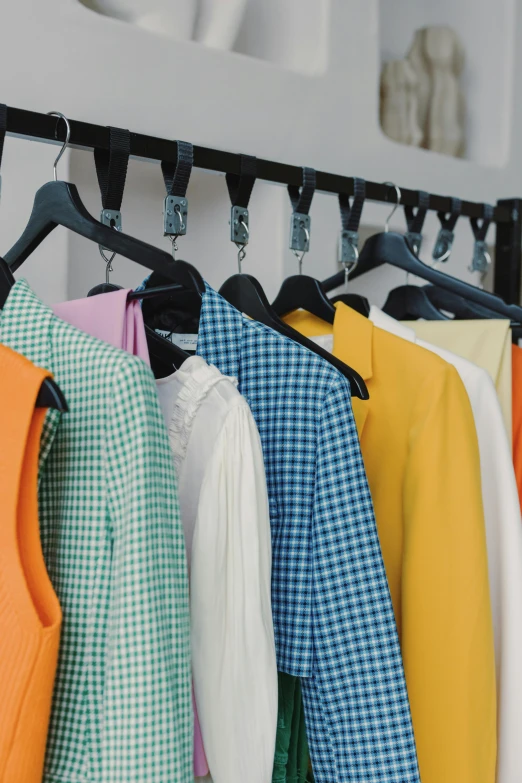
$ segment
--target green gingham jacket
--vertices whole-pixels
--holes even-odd
[[[49,410],[42,440],[39,490],[41,539],[49,574],[62,606],[64,621],[45,765],[45,783],[185,783],[193,780],[188,586],[184,539],[179,514],[173,461],[152,374],[142,361],[91,337],[56,318],[23,281],[16,283],[0,316],[0,341],[53,373],[68,402],[69,412],[64,415]]]

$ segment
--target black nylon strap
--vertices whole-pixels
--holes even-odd
[[[193,145],[187,142],[177,140],[177,162],[162,161],[161,166],[167,194],[171,196],[185,197],[193,165]]]
[[[481,219],[477,218],[470,218],[471,227],[476,241],[484,241],[486,237],[488,229],[493,217],[494,209],[492,205],[488,204],[483,204],[483,216]]]
[[[7,129],[7,106],[4,104],[0,104],[0,167],[2,160],[5,138]]]
[[[316,187],[316,172],[313,168],[303,167],[303,183],[301,187],[293,185],[288,185],[288,191],[294,212],[301,214],[308,214]]]
[[[231,173],[226,173],[226,181],[231,202],[233,207],[238,206],[247,210],[257,173],[257,161],[256,157],[247,155],[241,155],[241,161],[240,165],[241,171],[239,175]]]
[[[110,135],[109,150],[94,149],[94,157],[100,190],[104,209],[120,211],[121,207],[127,172],[130,150],[130,130],[109,127]]]
[[[363,207],[366,195],[366,183],[364,179],[354,178],[354,193],[352,203],[350,206],[350,197],[343,193],[339,194],[339,204],[341,217],[341,221],[343,230],[348,231],[357,232],[359,227]]]
[[[451,198],[451,210],[449,213],[439,212],[437,214],[442,228],[452,232],[461,213],[462,205],[461,199],[457,198]]]
[[[404,208],[408,231],[418,234],[422,233],[423,226],[430,203],[430,195],[424,191],[418,191],[418,206],[414,207],[407,205]]]

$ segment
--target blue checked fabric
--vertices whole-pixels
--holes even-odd
[[[294,342],[243,316],[208,286],[203,299],[197,353],[227,376],[237,376],[241,393],[247,398],[261,435],[268,485],[273,551],[272,598],[279,670],[301,677],[308,737],[316,783],[419,783],[415,745],[398,638],[369,491],[353,417],[348,383],[330,364]]]
[[[39,494],[41,539],[48,572],[63,609],[62,635],[45,762],[44,783],[193,783],[192,743],[193,739],[190,663],[188,587],[184,539],[178,508],[174,465],[152,374],[142,361],[87,335],[57,318],[23,282],[16,282],[0,315],[0,341],[53,373],[68,402],[69,412],[61,417],[54,409],[47,414],[40,456]]]

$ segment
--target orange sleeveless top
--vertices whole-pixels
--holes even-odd
[[[0,783],[41,783],[47,732],[58,651],[61,620],[61,610],[47,573],[40,544],[37,493],[39,446],[46,410],[35,408],[35,401],[42,382],[50,374],[11,350],[0,344]]]

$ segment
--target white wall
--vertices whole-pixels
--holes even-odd
[[[404,0],[300,0],[301,17],[315,21],[319,41],[327,41],[326,55],[312,45],[308,28],[302,28],[303,50],[297,51],[298,36],[290,36],[292,54],[285,61],[282,29],[288,29],[291,0],[285,0],[285,15],[271,5],[276,25],[285,20],[275,36],[259,6],[268,0],[253,0],[237,45],[242,49],[257,34],[256,56],[211,50],[190,42],[173,43],[167,38],[94,13],[75,0],[22,0],[0,3],[3,42],[0,51],[0,100],[10,105],[42,111],[57,109],[72,117],[288,162],[380,181],[391,180],[406,186],[493,202],[499,198],[522,194],[522,152],[516,142],[522,129],[522,111],[510,94],[511,76],[500,70],[496,84],[513,111],[491,116],[506,129],[506,152],[497,156],[498,137],[487,135],[485,157],[498,157],[495,167],[473,160],[458,160],[395,144],[383,135],[378,124],[378,89],[381,58],[380,15],[384,1],[396,10],[384,25],[414,25]],[[217,285],[236,269],[236,250],[228,239],[228,197],[223,177],[195,171],[190,188],[189,236],[180,241],[180,255],[198,266],[212,284]],[[272,296],[285,274],[297,271],[297,262],[288,249],[289,201],[284,187],[256,184],[251,204],[252,240],[243,269],[257,276]],[[90,286],[104,279],[104,266],[96,248],[68,233],[56,231],[21,270],[46,300],[85,295]],[[6,248],[25,224],[36,185],[51,177],[54,147],[8,139],[3,161],[4,195],[0,212]],[[124,230],[165,248],[161,212],[164,190],[159,166],[132,161],[123,203]],[[335,272],[339,215],[335,197],[316,195],[312,207],[312,245],[303,270],[321,278]],[[91,153],[73,151],[69,175],[94,215],[101,207]],[[352,285],[379,303],[390,286],[403,280],[399,272],[381,269]],[[462,222],[448,271],[468,279],[472,244],[470,227]],[[475,25],[482,42],[493,23],[490,14],[470,12],[469,0],[455,0],[454,4],[466,9],[470,32]],[[123,259],[115,259],[114,281],[130,286],[142,278],[143,271]],[[379,227],[389,211],[386,206],[367,204],[362,222]],[[494,57],[502,57],[522,31],[519,11],[510,21],[512,36]],[[497,0],[495,16],[505,26],[514,0]],[[432,215],[427,226],[426,254],[436,232],[436,218]],[[522,50],[513,51],[513,74],[522,76]],[[404,218],[399,212],[391,225],[404,229]],[[513,91],[521,89],[518,76]],[[424,11],[434,4],[422,3]]]

